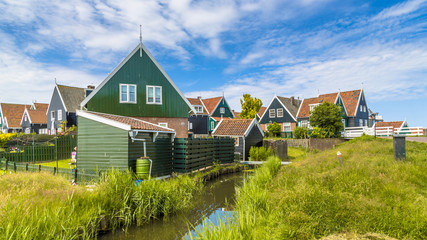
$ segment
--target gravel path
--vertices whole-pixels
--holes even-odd
[[[427,143],[427,137],[407,137],[406,139],[407,141],[411,141],[422,142]]]

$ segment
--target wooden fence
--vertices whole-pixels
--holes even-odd
[[[215,139],[197,138],[192,139],[180,138],[175,138],[173,146],[173,164],[174,172],[179,172],[184,173],[189,172],[213,165],[214,161],[221,164],[234,162],[234,139],[230,138],[219,138]]]
[[[9,161],[18,163],[21,162],[32,162],[32,163],[48,161],[68,159],[71,157],[71,153],[77,145],[77,136],[73,135],[66,135],[68,136],[58,137],[55,141],[55,145],[44,145],[22,146],[17,146],[13,147],[15,151],[7,152],[0,152],[0,158],[5,158]]]

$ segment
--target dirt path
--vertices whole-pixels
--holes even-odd
[[[427,143],[427,137],[407,137],[406,139],[407,141],[411,141],[422,142]]]

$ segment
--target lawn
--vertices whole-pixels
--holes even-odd
[[[309,154],[309,151],[301,147],[288,147],[288,158],[290,161],[294,161],[298,160],[303,159]]]
[[[75,167],[75,165],[71,165],[68,163],[70,163],[70,159],[65,159],[67,160],[58,160],[58,168],[61,168],[70,169],[70,165],[71,167],[73,170]],[[55,161],[50,161],[52,162],[38,163],[35,165],[39,165],[39,164],[43,166],[55,167],[57,166],[57,162]]]

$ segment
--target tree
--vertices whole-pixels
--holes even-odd
[[[281,127],[278,123],[274,122],[274,123],[268,125],[267,129],[270,134],[274,136],[278,136],[280,133]]]
[[[260,109],[262,105],[263,104],[261,100],[257,98],[252,98],[250,94],[243,94],[243,101],[241,98],[240,100],[242,111],[240,115],[241,118],[246,119],[251,119],[255,118],[256,115]]]
[[[314,108],[311,112],[310,120],[310,125],[314,127],[319,127],[329,133],[325,136],[339,136],[341,131],[344,127],[342,122],[341,109],[337,105],[327,102],[325,102]]]
[[[308,129],[304,127],[296,127],[294,130],[294,138],[299,139],[304,139],[308,137]]]

